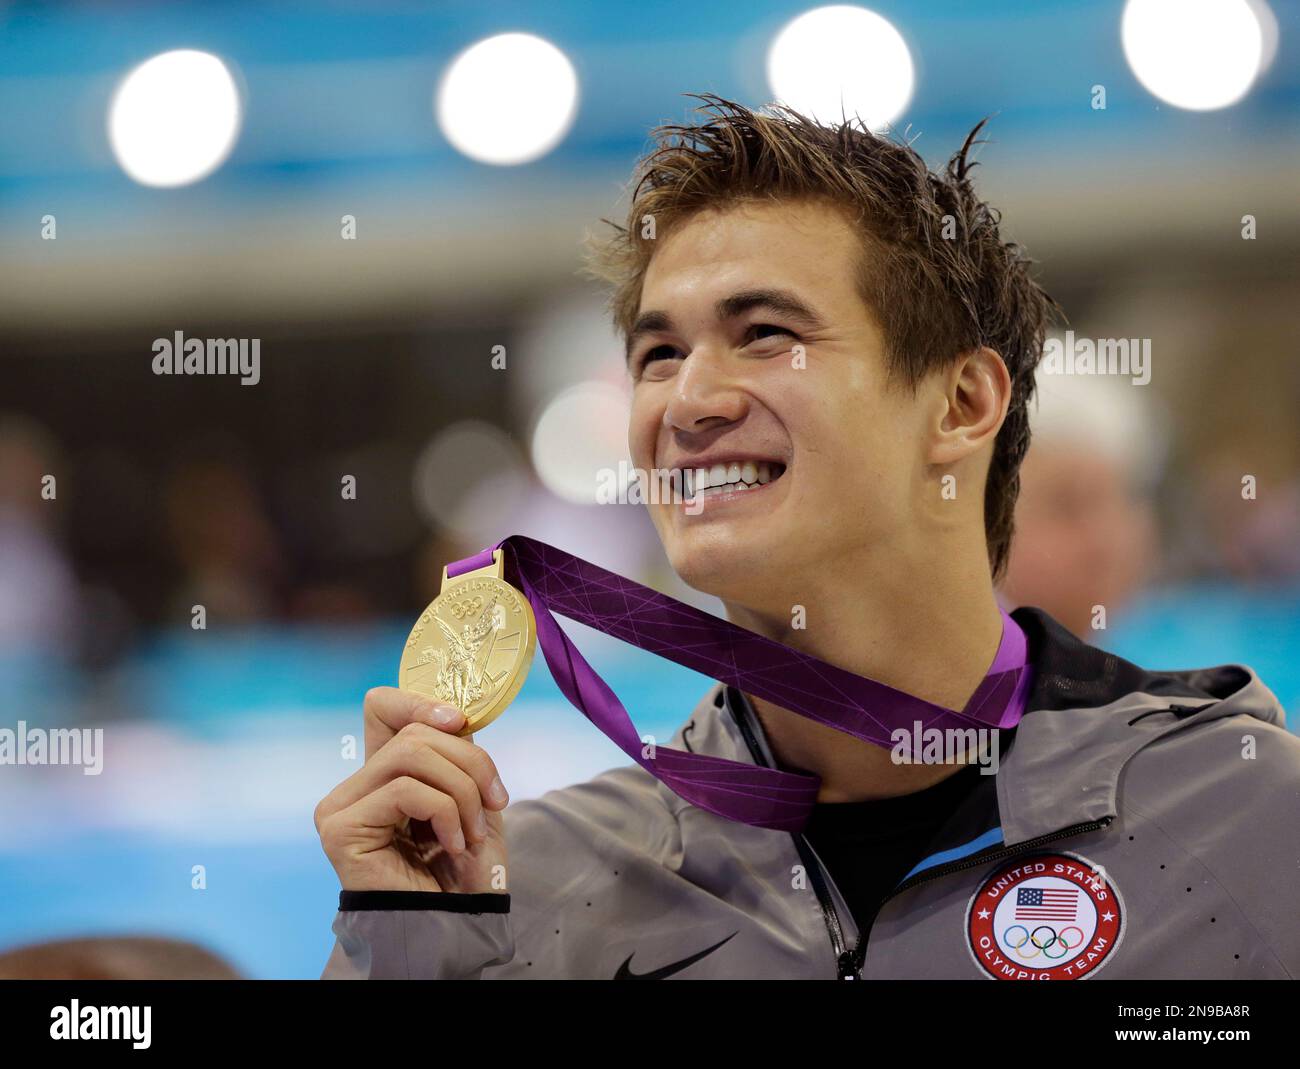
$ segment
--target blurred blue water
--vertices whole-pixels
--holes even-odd
[[[318,976],[332,944],[331,924],[337,899],[336,878],[316,841],[305,838],[284,843],[202,848],[201,855],[184,843],[131,834],[79,837],[74,834],[33,852],[0,852],[0,897],[6,903],[0,927],[0,946],[81,935],[149,933],[197,942],[215,951],[249,976],[264,978],[312,978]],[[207,889],[191,890],[189,873],[198,855],[206,869]]]
[[[1229,663],[1244,663],[1255,670],[1278,698],[1287,714],[1288,728],[1296,734],[1300,715],[1300,590],[1284,587],[1244,589],[1232,585],[1207,583],[1153,592],[1127,611],[1114,629],[1099,636],[1096,644],[1145,667],[1167,669],[1196,668]]]

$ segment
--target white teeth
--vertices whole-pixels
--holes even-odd
[[[771,482],[783,469],[779,464],[746,460],[714,465],[710,468],[686,469],[683,473],[684,496],[688,499],[699,499],[709,492],[717,493],[743,491]]]

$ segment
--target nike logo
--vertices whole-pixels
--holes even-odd
[[[687,968],[719,948],[739,933],[734,932],[719,942],[675,963],[644,973],[633,973],[629,967],[635,952],[620,965],[614,976],[614,980],[656,980],[666,978]]]

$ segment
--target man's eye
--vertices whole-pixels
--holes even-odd
[[[755,341],[765,337],[780,336],[784,336],[794,338],[795,336],[791,330],[775,324],[755,324],[749,328],[749,333]]]
[[[643,369],[649,364],[654,361],[662,359],[671,359],[678,355],[678,351],[673,346],[667,345],[661,345],[651,349],[646,352],[639,362],[640,367]]]

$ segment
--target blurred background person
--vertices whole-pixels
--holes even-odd
[[[29,417],[0,413],[0,651],[65,649],[78,635],[77,584],[59,532],[63,511],[56,474],[64,471],[53,436]],[[64,482],[64,492],[72,489]]]
[[[57,940],[18,947],[0,953],[0,980],[210,980],[241,979],[240,973],[217,955],[198,945],[179,940],[141,936]]]
[[[229,625],[245,624],[277,614],[284,563],[275,528],[266,515],[247,467],[218,455],[202,455],[185,461],[170,475],[166,493],[166,512],[169,547],[182,572],[173,597],[175,619],[185,619],[198,604],[217,620]]]
[[[1044,609],[1079,638],[1093,642],[1110,617],[1117,618],[1147,582],[1159,574],[1160,552],[1154,494],[1163,465],[1164,427],[1160,411],[1141,386],[1119,377],[1045,374],[1040,368],[1030,412],[1032,443],[1023,465],[1011,557],[1000,591],[1008,608],[1029,604]]]

